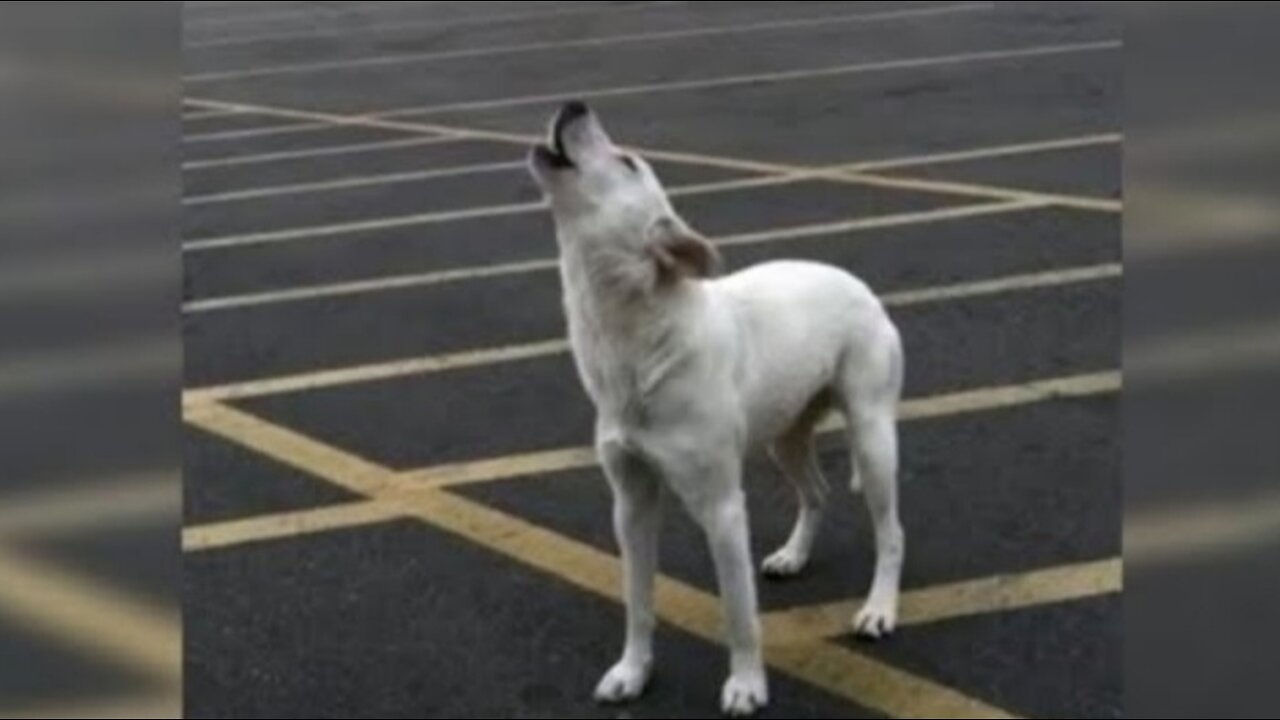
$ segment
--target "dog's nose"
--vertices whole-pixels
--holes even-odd
[[[573,100],[565,103],[562,107],[560,112],[561,118],[565,121],[570,121],[586,115],[590,114],[590,109],[585,102],[578,100]]]

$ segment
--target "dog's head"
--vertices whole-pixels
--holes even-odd
[[[548,199],[561,244],[609,243],[611,247],[598,249],[636,255],[654,263],[660,278],[703,277],[713,274],[720,260],[712,244],[688,226],[675,212],[656,174],[644,159],[615,145],[594,113],[580,101],[565,104],[551,121],[547,142],[534,146],[529,159],[530,171]]]

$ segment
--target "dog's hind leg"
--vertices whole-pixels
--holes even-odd
[[[770,457],[795,491],[797,499],[797,513],[795,523],[786,543],[765,559],[762,565],[762,572],[766,577],[780,578],[793,576],[801,572],[810,559],[815,538],[821,524],[829,492],[829,488],[817,462],[813,436],[815,425],[825,412],[829,404],[829,398],[822,398],[814,402],[785,434],[773,443],[769,450]]]
[[[854,629],[859,635],[875,639],[891,634],[896,627],[901,573],[905,554],[905,542],[898,511],[898,465],[897,408],[902,388],[903,366],[901,347],[896,331],[890,331],[884,342],[846,369],[841,394],[849,429],[852,463],[862,480],[863,494],[874,525],[877,558],[874,579],[865,603],[853,620]]]

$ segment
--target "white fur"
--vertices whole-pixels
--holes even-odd
[[[904,542],[897,512],[897,411],[903,371],[900,337],[879,301],[863,283],[839,268],[810,262],[776,260],[714,280],[664,269],[662,243],[697,235],[676,215],[652,170],[637,157],[631,169],[593,115],[579,111],[554,123],[552,147],[561,147],[574,168],[557,167],[546,149],[531,159],[532,171],[549,198],[556,224],[569,337],[583,384],[597,409],[596,448],[615,497],[613,520],[625,567],[626,642],[622,657],[601,681],[595,695],[602,701],[623,701],[640,695],[650,677],[655,619],[652,602],[661,494],[672,491],[704,531],[714,560],[727,626],[731,671],[722,691],[722,710],[736,716],[751,714],[768,703],[742,478],[743,457],[755,448],[766,448],[798,493],[799,511],[790,539],[762,564],[766,575],[796,575],[808,561],[828,491],[814,457],[813,426],[832,408],[848,419],[854,489],[864,485],[875,528],[878,558],[870,595],[853,623],[859,634],[880,638],[895,628]]]

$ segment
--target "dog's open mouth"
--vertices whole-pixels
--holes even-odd
[[[567,129],[575,122],[588,115],[589,111],[585,104],[578,102],[571,102],[564,105],[554,120],[550,134],[549,142],[537,146],[536,151],[542,160],[550,167],[557,169],[571,169],[577,167],[566,150],[564,135]]]

